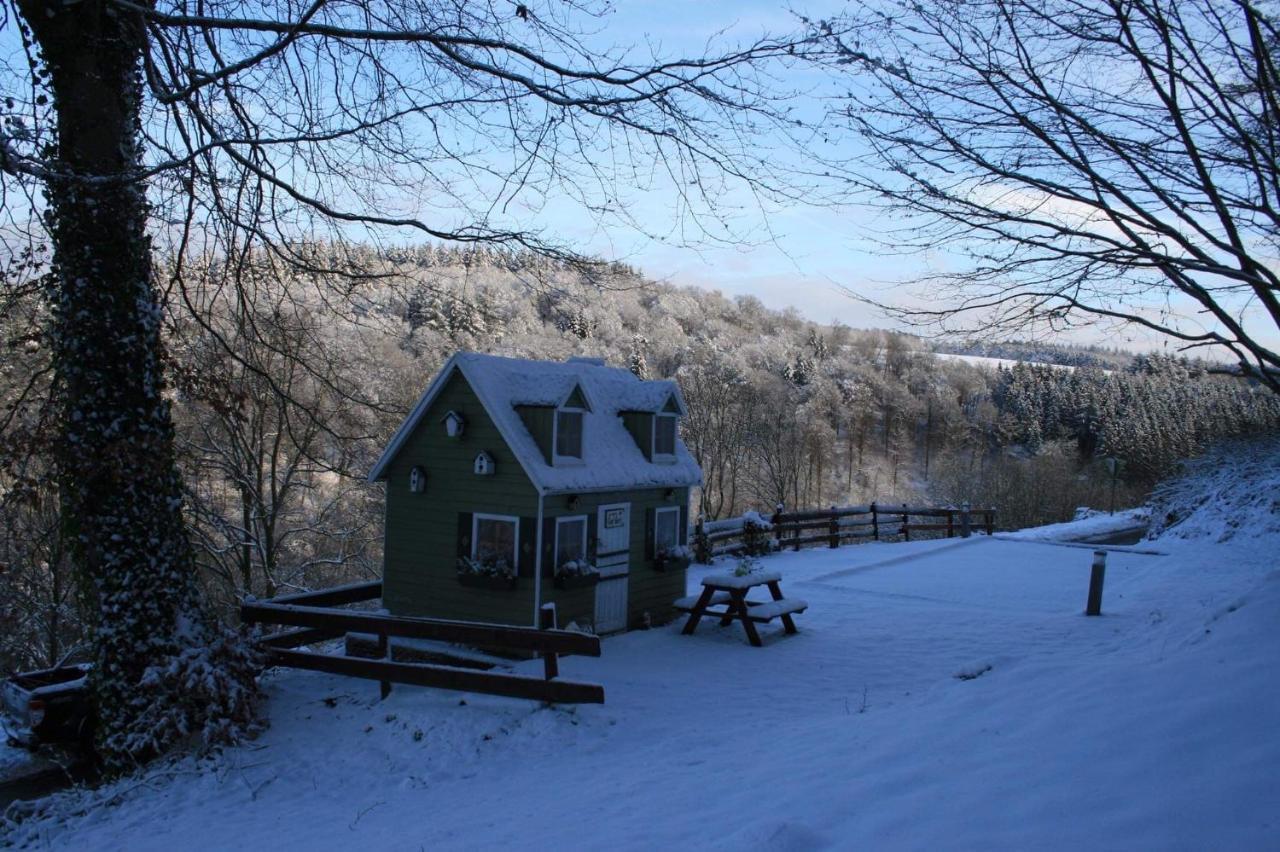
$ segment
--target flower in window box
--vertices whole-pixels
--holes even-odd
[[[572,589],[593,586],[599,581],[599,572],[595,566],[584,560],[568,560],[557,566],[553,573],[553,581],[556,588],[561,589]]]
[[[466,557],[459,557],[457,564],[457,577],[460,584],[471,587],[503,589],[516,587],[518,575],[514,567],[504,558],[485,560]]]
[[[692,549],[684,545],[676,545],[660,549],[655,556],[654,566],[657,571],[676,571],[688,569],[693,557]]]

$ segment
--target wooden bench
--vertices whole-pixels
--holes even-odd
[[[766,602],[747,601],[749,607],[748,616],[751,620],[760,623],[766,623],[782,616],[802,613],[809,607],[806,601],[794,598],[788,599],[787,598]]]
[[[679,611],[687,613],[691,612],[699,601],[700,595],[690,595],[685,597],[680,598],[673,602],[674,607]],[[710,606],[729,604],[731,597],[727,591],[715,591],[706,605]]]

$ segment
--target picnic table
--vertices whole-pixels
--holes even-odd
[[[768,622],[781,617],[786,634],[795,634],[797,630],[792,616],[807,610],[807,601],[784,598],[780,588],[781,573],[774,571],[757,571],[741,575],[729,573],[708,575],[701,580],[702,594],[679,599],[674,603],[677,609],[688,613],[689,617],[682,631],[683,635],[692,635],[704,615],[719,617],[721,626],[726,626],[736,619],[740,620],[752,646],[759,647],[763,645],[755,624]],[[747,600],[748,591],[759,586],[767,586],[773,600],[767,601]]]

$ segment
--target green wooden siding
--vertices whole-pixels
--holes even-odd
[[[676,488],[670,500],[664,497],[665,489],[608,492],[579,495],[576,508],[569,510],[567,495],[548,496],[544,502],[544,515],[549,518],[588,514],[592,526],[588,540],[594,541],[596,519],[599,506],[618,503],[631,503],[630,564],[628,595],[628,627],[633,628],[641,626],[646,612],[654,625],[669,622],[676,614],[671,602],[685,594],[685,572],[659,572],[654,569],[648,546],[646,516],[655,508],[678,506],[686,508],[683,516],[687,521],[689,492],[688,488]],[[557,590],[549,577],[544,579],[543,601],[555,601],[560,625],[575,621],[581,624],[594,624],[594,594],[593,589]],[[544,549],[544,572],[549,574],[551,562]]]
[[[487,513],[537,519],[537,496],[531,483],[465,380],[456,371],[388,468],[386,487],[386,544],[384,562],[384,606],[396,614],[531,625],[534,617],[534,576],[521,577],[516,590],[474,589],[457,583],[458,513]],[[449,439],[440,420],[452,409],[467,419],[463,437]],[[483,449],[495,460],[495,474],[480,477],[473,473],[473,459]],[[425,493],[413,494],[408,490],[409,471],[419,465],[428,473]],[[526,530],[522,528],[522,550]]]
[[[564,407],[569,408],[574,408],[589,409],[584,395],[579,385],[575,385],[570,394],[564,402]]]
[[[536,442],[547,464],[552,464],[552,448],[555,408],[540,406],[515,406],[525,426]]]
[[[423,419],[387,469],[384,605],[396,614],[517,624],[533,623],[535,576],[523,571],[515,590],[470,588],[457,583],[460,516],[481,513],[520,517],[520,550],[536,547],[538,498],[530,481],[463,377],[455,371]],[[653,569],[650,519],[653,508],[682,506],[687,529],[689,489],[678,487],[668,499],[663,488],[578,495],[576,508],[568,508],[569,495],[554,495],[544,498],[542,602],[555,601],[561,626],[574,621],[585,626],[594,625],[595,591],[592,587],[564,590],[554,588],[553,578],[555,517],[588,515],[590,548],[595,542],[598,506],[629,502],[631,509],[628,627],[640,627],[647,613],[652,624],[663,624],[676,615],[671,602],[685,594],[685,572],[659,572]],[[520,415],[545,452],[550,454],[552,408],[521,407]],[[462,438],[448,438],[440,421],[450,409],[463,415],[467,423]],[[483,449],[495,460],[495,473],[488,477],[473,474],[473,459]],[[409,492],[409,471],[418,465],[428,473],[425,493]],[[641,420],[647,456],[650,414],[626,413],[627,427]]]
[[[645,412],[624,411],[620,413],[626,428],[641,450],[646,460],[652,462],[652,425],[653,415]]]

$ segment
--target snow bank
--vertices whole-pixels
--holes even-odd
[[[1133,529],[1140,529],[1148,525],[1151,510],[1147,507],[1118,510],[1114,515],[1101,510],[1078,508],[1072,521],[1020,530],[1013,532],[1000,534],[1001,538],[1028,541],[1055,541],[1060,542],[1083,541]]]
[[[1267,438],[1224,442],[1197,459],[1184,463],[1180,474],[1157,488],[1152,497],[1152,537],[1174,537],[1184,539],[1207,539],[1225,543],[1240,533],[1249,536],[1280,535],[1280,437]]]
[[[34,759],[29,751],[8,744],[3,727],[0,727],[0,784],[6,779],[23,773],[26,769],[34,763]]]

